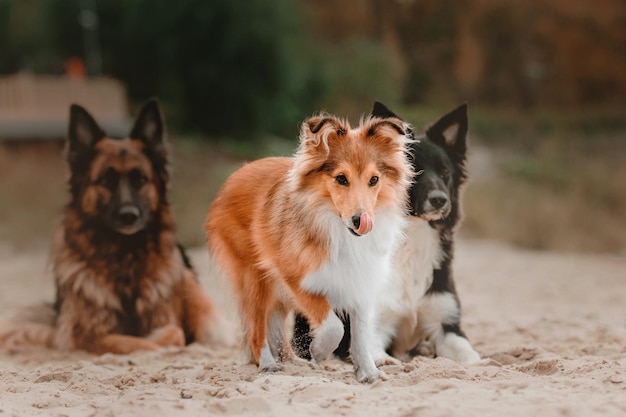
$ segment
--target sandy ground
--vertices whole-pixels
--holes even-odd
[[[0,416],[195,416],[199,415],[302,416],[521,416],[625,416],[626,405],[626,259],[608,256],[542,253],[515,249],[500,243],[480,241],[460,241],[456,260],[457,282],[463,305],[465,330],[484,360],[473,366],[463,366],[446,359],[418,358],[401,366],[383,367],[389,379],[365,386],[355,382],[352,366],[333,359],[316,368],[302,363],[287,364],[283,372],[259,375],[254,366],[238,364],[236,351],[218,351],[199,345],[123,356],[57,352],[43,349],[0,352]],[[14,253],[0,245],[0,318],[7,318],[20,304],[52,300],[53,288],[46,267],[46,252]],[[204,286],[226,312],[233,313],[222,284],[209,276],[207,255],[202,249],[191,251]]]

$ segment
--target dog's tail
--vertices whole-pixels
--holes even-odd
[[[54,308],[51,304],[39,304],[22,308],[17,312],[13,318],[0,323],[0,348],[6,349],[23,346],[39,346],[52,347],[53,343],[56,323],[56,312]]]

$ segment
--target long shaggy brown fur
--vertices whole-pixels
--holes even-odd
[[[41,307],[29,318],[25,312],[20,313],[9,328],[0,331],[0,345],[37,344],[68,350],[81,349],[96,353],[126,353],[138,350],[153,350],[163,346],[179,346],[193,342],[226,342],[229,337],[224,331],[225,323],[210,298],[204,294],[181,246],[177,244],[173,214],[167,198],[168,179],[168,151],[165,139],[165,126],[157,100],[151,100],[144,105],[129,136],[119,140],[107,137],[87,111],[76,105],[71,106],[67,158],[71,173],[69,183],[71,197],[52,241],[52,260],[57,299],[51,308]]]

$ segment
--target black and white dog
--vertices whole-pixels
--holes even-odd
[[[453,279],[452,266],[454,251],[454,233],[462,215],[461,210],[460,191],[467,178],[466,167],[466,139],[468,128],[467,105],[463,104],[441,118],[426,130],[425,135],[416,139],[412,146],[411,157],[416,175],[409,191],[409,220],[404,244],[399,248],[395,256],[393,271],[386,291],[379,296],[378,323],[374,336],[377,345],[374,357],[378,365],[393,362],[391,357],[406,360],[418,354],[441,356],[466,364],[476,362],[481,359],[462,331],[460,305]],[[298,315],[296,319],[293,341],[294,349],[300,356],[307,357],[310,341],[307,321]],[[397,116],[381,103],[375,102],[372,112],[373,116],[384,118]],[[343,339],[335,354],[345,358],[348,354],[349,324]]]
[[[380,349],[388,352],[395,358],[406,359],[419,353],[446,357],[465,364],[476,362],[481,358],[472,347],[461,328],[460,304],[454,285],[452,265],[454,253],[454,232],[461,219],[461,188],[467,179],[466,164],[466,139],[468,128],[467,105],[463,104],[441,118],[427,129],[424,136],[416,139],[412,146],[412,157],[416,174],[414,182],[409,191],[409,224],[405,232],[406,240],[395,255],[394,272],[386,292],[380,296],[378,333],[375,337],[380,344]],[[372,113],[379,117],[398,117],[382,104],[375,103]]]

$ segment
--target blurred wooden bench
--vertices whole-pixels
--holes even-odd
[[[67,133],[69,106],[73,103],[83,106],[93,115],[101,126],[109,135],[122,137],[128,134],[130,126],[129,108],[125,86],[117,80],[108,77],[86,78],[46,75],[17,74],[0,78],[0,140],[21,139],[49,139],[64,138]]]

